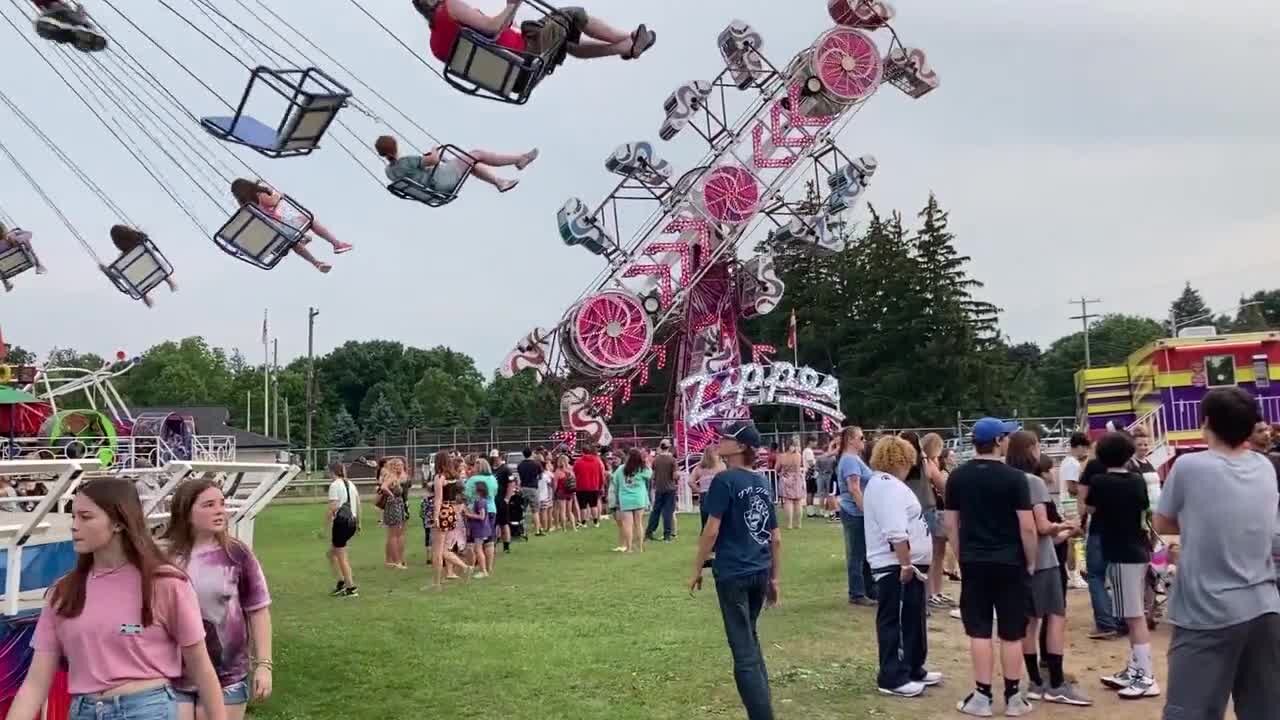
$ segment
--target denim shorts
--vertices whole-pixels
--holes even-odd
[[[222,687],[224,705],[247,705],[249,700],[249,689],[247,678]],[[197,693],[177,691],[177,702],[187,704],[197,704]]]
[[[934,509],[924,511],[924,519],[928,528],[929,532],[932,537],[946,539],[946,533],[944,532],[943,511]]]
[[[178,716],[176,691],[167,685],[157,688],[99,700],[90,695],[77,695],[72,698],[68,716],[69,720],[176,720]]]

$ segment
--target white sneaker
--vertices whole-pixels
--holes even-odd
[[[1150,697],[1157,697],[1162,693],[1156,680],[1140,670],[1135,670],[1129,685],[1119,690],[1118,695],[1124,699],[1138,699]]]
[[[1128,687],[1131,683],[1135,672],[1133,668],[1127,667],[1125,669],[1112,675],[1106,676],[1099,678],[1103,685],[1114,690],[1119,690]]]
[[[943,680],[944,675],[940,672],[932,671],[926,671],[925,677],[917,681],[927,687],[939,685]]]
[[[900,686],[892,689],[882,687],[877,690],[882,694],[905,698],[912,698],[920,696],[925,690],[925,684],[921,682],[910,681]]]
[[[959,608],[957,608],[952,610],[948,613],[949,617],[954,619],[961,620],[962,618],[961,612]]]
[[[1017,717],[1029,714],[1034,710],[1034,707],[1023,694],[1019,693],[1007,699],[1005,714],[1008,717]]]
[[[488,573],[483,571],[479,571],[472,574],[472,579],[483,579],[489,577]]]
[[[1072,573],[1069,578],[1068,583],[1068,590],[1088,590],[1088,583],[1076,573]]]
[[[992,699],[975,690],[957,704],[957,710],[961,713],[968,715],[980,717],[990,717],[993,715],[992,708]]]

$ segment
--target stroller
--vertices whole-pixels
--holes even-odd
[[[1144,593],[1144,607],[1148,628],[1154,630],[1163,616],[1176,568],[1172,561],[1170,547],[1149,527],[1152,539],[1152,557],[1147,569]]]

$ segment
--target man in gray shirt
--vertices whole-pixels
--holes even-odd
[[[1233,697],[1237,720],[1274,720],[1280,710],[1280,601],[1271,554],[1280,503],[1276,471],[1268,459],[1249,449],[1248,440],[1259,414],[1253,397],[1237,387],[1211,390],[1200,403],[1208,451],[1179,457],[1167,478],[1155,517],[1155,529],[1162,534],[1180,534],[1182,548],[1169,609],[1169,621],[1174,627],[1168,658],[1168,691],[1163,720],[1207,720],[1225,717],[1228,699]]]

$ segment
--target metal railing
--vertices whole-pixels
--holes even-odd
[[[77,436],[65,435],[57,438],[45,437],[32,437],[0,438],[0,459],[70,460],[96,458],[108,469],[129,470],[152,467],[162,467],[171,461],[188,460],[204,462],[234,462],[236,451],[235,437],[229,436],[192,436],[191,458],[184,457],[187,450],[174,447],[158,436]]]

